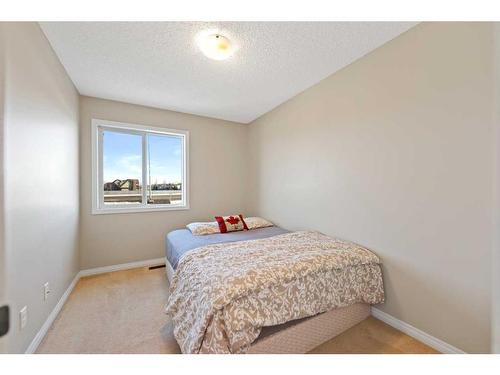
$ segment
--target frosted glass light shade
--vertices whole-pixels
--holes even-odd
[[[232,55],[234,51],[233,47],[229,39],[222,35],[218,34],[211,34],[209,35],[204,35],[199,37],[198,43],[199,47],[206,57],[215,60],[222,60],[226,59]]]

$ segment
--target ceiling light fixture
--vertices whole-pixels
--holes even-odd
[[[205,56],[211,59],[216,60],[224,60],[228,58],[233,54],[235,49],[230,40],[226,37],[218,33],[211,33],[209,34],[201,33],[197,39],[198,45],[201,50]]]

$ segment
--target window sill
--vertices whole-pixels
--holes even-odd
[[[92,208],[92,215],[120,214],[127,213],[139,213],[156,212],[169,211],[186,210],[190,209],[189,204],[184,206],[157,207],[147,207],[127,208],[129,207],[123,208]]]

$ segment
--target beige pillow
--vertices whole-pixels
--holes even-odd
[[[206,235],[211,234],[220,233],[219,226],[217,222],[194,222],[189,224],[185,226],[190,230],[193,235]]]
[[[249,230],[261,228],[266,227],[273,226],[274,224],[260,217],[249,217],[245,218],[245,223],[246,223]]]

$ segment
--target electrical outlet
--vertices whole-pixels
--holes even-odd
[[[44,285],[44,300],[46,301],[48,299],[50,292],[49,282],[46,282]]]
[[[28,313],[27,306],[25,306],[20,310],[19,315],[20,328],[21,330],[24,329],[26,327],[28,320]]]

